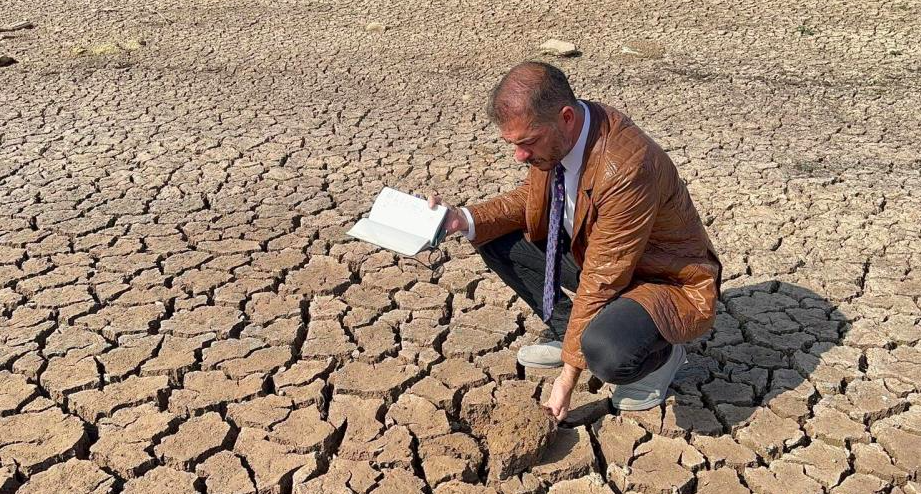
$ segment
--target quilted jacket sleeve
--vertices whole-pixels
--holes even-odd
[[[530,174],[521,185],[513,190],[482,203],[467,207],[473,217],[476,237],[472,242],[476,247],[510,232],[526,228],[526,208],[529,192]]]

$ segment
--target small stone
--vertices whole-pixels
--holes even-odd
[[[374,33],[379,34],[383,33],[386,29],[384,25],[378,22],[371,22],[365,25],[365,31]]]
[[[556,39],[552,38],[539,45],[542,53],[558,56],[566,57],[578,54],[578,50],[574,44]]]

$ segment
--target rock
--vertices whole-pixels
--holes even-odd
[[[160,466],[146,473],[143,477],[132,479],[125,483],[122,494],[157,494],[161,493],[182,494],[195,494],[198,492],[195,487],[196,476],[190,473],[178,471],[168,467]]]
[[[25,29],[31,29],[35,26],[31,21],[25,20],[21,20],[8,25],[0,26],[0,32],[12,32]]]
[[[83,422],[74,416],[65,414],[55,407],[50,407],[34,413],[24,413],[0,418],[0,431],[4,431],[0,438],[0,458],[4,458],[4,464],[15,462],[20,473],[27,477],[58,462],[84,453],[89,440]]]
[[[181,470],[192,471],[199,462],[228,446],[230,441],[230,427],[216,412],[211,412],[191,419],[179,426],[177,433],[163,439],[154,449],[158,458],[168,466]]]
[[[373,33],[379,34],[383,33],[386,29],[384,25],[378,22],[371,22],[365,25],[365,31]]]
[[[532,402],[523,402],[517,406],[506,404],[499,405],[491,414],[491,425],[486,434],[486,444],[489,455],[489,474],[492,479],[501,480],[517,474],[535,465],[543,452],[543,448],[551,441],[556,430],[554,421],[541,406]]]
[[[493,398],[493,393],[497,386],[493,381],[482,386],[473,389],[468,392],[462,397],[459,413],[460,418],[469,428],[474,435],[481,438],[485,436],[490,427],[491,423],[490,413],[495,406],[495,402]]]
[[[204,478],[208,492],[219,492],[223,494],[257,494],[255,487],[240,459],[230,451],[220,451],[196,467],[196,472],[199,477]]]
[[[597,466],[588,430],[585,426],[572,429],[558,429],[554,437],[543,452],[539,463],[532,468],[531,472],[548,484],[554,484],[561,481],[574,479],[597,472]]]
[[[566,57],[575,55],[579,53],[574,44],[556,39],[552,38],[539,45],[542,53],[547,54]]]
[[[53,494],[61,492],[68,493],[103,494],[108,494],[112,491],[115,478],[101,470],[91,462],[74,458],[62,463],[54,465],[47,470],[33,475],[17,492],[23,494]]]

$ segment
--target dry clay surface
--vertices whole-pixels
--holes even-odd
[[[917,493],[921,463],[921,307],[919,72],[919,8],[916,2],[673,1],[389,2],[349,1],[2,1],[0,27],[27,18],[34,28],[0,31],[0,148],[0,492],[7,493],[593,493]],[[529,410],[546,397],[555,372],[526,370],[515,364],[515,349],[547,337],[545,326],[482,263],[465,239],[447,240],[440,258],[401,259],[343,235],[384,184],[417,193],[437,190],[453,205],[479,201],[515,187],[525,175],[482,112],[487,90],[509,66],[528,57],[553,61],[568,73],[578,95],[622,108],[668,150],[684,177],[724,262],[724,290],[714,331],[688,346],[689,354],[665,405],[646,412],[615,413],[608,400],[610,388],[586,375],[574,396],[571,418],[559,427],[516,416],[513,406]],[[537,48],[551,36],[577,45],[580,56],[554,59]]]

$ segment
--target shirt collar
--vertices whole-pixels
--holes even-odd
[[[580,100],[578,102],[582,107],[584,115],[584,119],[581,131],[578,139],[576,143],[570,151],[561,161],[565,169],[570,172],[578,171],[582,167],[585,147],[588,135],[590,124],[590,113],[587,105]]]

